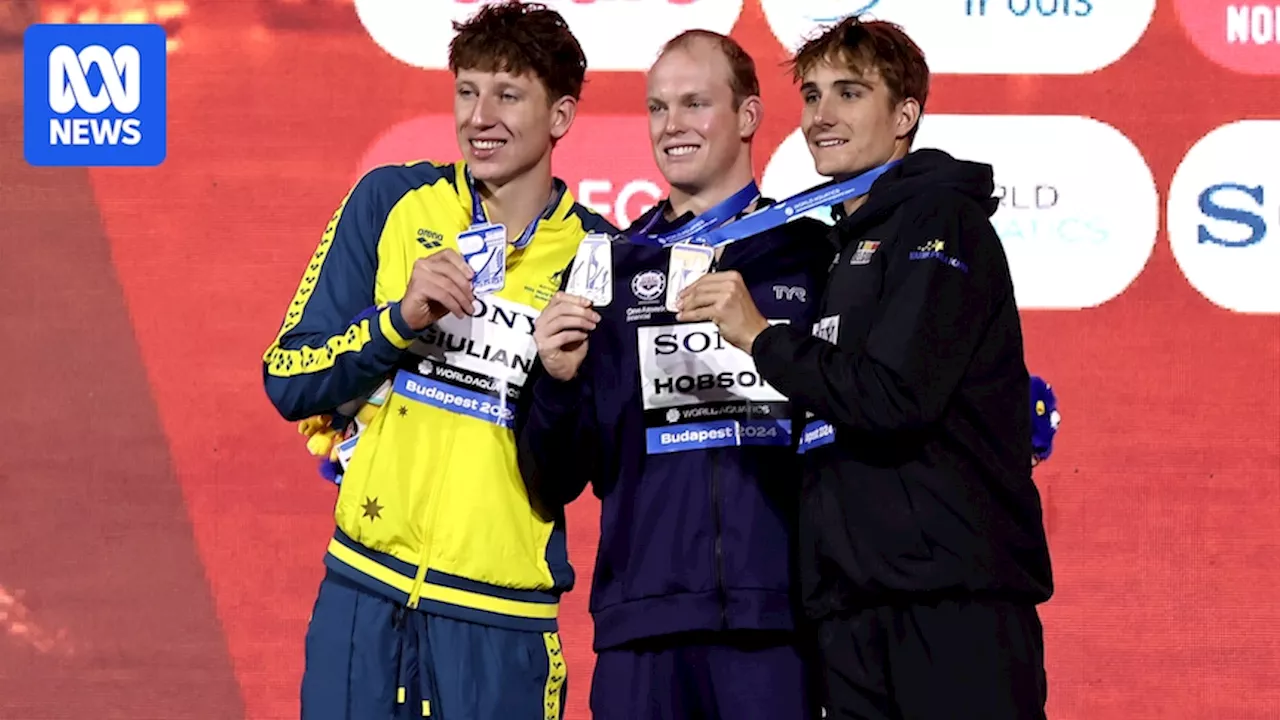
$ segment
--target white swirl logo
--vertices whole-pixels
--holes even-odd
[[[122,44],[113,54],[100,45],[89,45],[78,53],[67,45],[59,45],[49,52],[49,106],[55,113],[66,114],[78,108],[86,113],[99,114],[112,107],[118,112],[126,114],[136,112],[140,103],[140,54],[136,47]],[[102,86],[97,93],[91,92],[87,78],[89,71],[96,65],[102,77]]]

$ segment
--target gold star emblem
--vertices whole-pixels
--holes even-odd
[[[400,417],[405,417],[408,411],[406,406],[402,405],[398,408],[398,413]]]
[[[377,503],[377,498],[370,498],[366,497],[366,502],[363,506],[363,516],[371,519],[372,520],[380,519],[380,511],[385,508]]]

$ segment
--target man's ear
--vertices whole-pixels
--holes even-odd
[[[555,101],[550,107],[550,130],[553,141],[559,140],[567,134],[576,116],[577,100],[570,96],[566,95]]]
[[[913,98],[907,98],[899,103],[896,109],[896,138],[901,139],[906,138],[918,124],[921,113],[921,108],[919,102]]]
[[[750,140],[759,129],[763,121],[763,104],[760,98],[754,94],[743,99],[738,111],[740,137],[745,140]]]

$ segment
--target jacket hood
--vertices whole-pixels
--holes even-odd
[[[944,151],[935,149],[921,149],[908,154],[897,166],[887,171],[872,185],[867,202],[851,216],[845,217],[842,206],[838,205],[832,210],[839,227],[850,228],[877,219],[895,210],[898,206],[921,193],[948,190],[965,195],[981,206],[989,217],[998,209],[998,198],[994,197],[993,168],[987,164],[956,159]]]

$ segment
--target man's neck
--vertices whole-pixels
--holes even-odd
[[[491,183],[478,184],[477,189],[482,198],[487,218],[490,223],[505,225],[508,242],[517,241],[528,226],[545,211],[553,189],[553,182],[548,160],[500,185]]]
[[[842,203],[846,217],[852,216],[856,211],[866,204],[870,197],[870,193],[848,199]],[[910,147],[900,142],[892,156],[887,160],[883,164],[897,160],[902,160],[909,153]],[[847,180],[855,176],[873,169],[874,168],[865,168],[864,170],[838,178],[842,181]]]
[[[672,221],[690,211],[696,216],[702,214],[731,197],[754,179],[748,156],[745,161],[736,163],[732,171],[724,174],[724,179],[706,187],[696,188],[685,187],[681,188],[672,186],[668,200],[670,215],[667,219]]]

